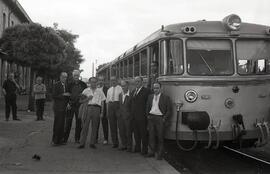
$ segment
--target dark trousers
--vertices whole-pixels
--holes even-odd
[[[44,107],[45,103],[45,99],[36,99],[36,112],[37,120],[42,120],[43,119]]]
[[[81,123],[81,119],[78,118],[79,110],[79,106],[81,105],[75,105],[77,106],[71,105],[71,109],[67,111],[65,124],[64,139],[64,140],[66,143],[69,137],[70,132],[72,125],[74,114],[75,116],[76,121],[75,132],[75,142],[79,142],[80,138],[80,136],[82,128]]]
[[[15,93],[14,95],[6,95],[5,98],[5,113],[6,119],[9,119],[10,113],[10,109],[12,109],[12,113],[13,119],[17,119],[17,108],[16,101],[17,97]]]
[[[104,140],[108,141],[108,119],[105,113],[101,119],[102,128],[103,130]],[[96,138],[98,141],[98,135],[99,131],[98,132],[97,130],[97,138]],[[100,125],[99,123],[98,127],[98,131],[100,126]]]
[[[148,150],[148,145],[147,128],[147,121],[146,119],[144,120],[134,120],[134,124],[133,128],[134,130],[135,146],[135,150],[136,152],[140,152],[144,154],[146,154]]]
[[[112,142],[114,145],[118,145],[119,144],[118,139],[118,131],[117,120],[117,116],[119,108],[119,102],[109,102],[108,105],[108,120],[109,120],[111,136]]]
[[[157,156],[162,156],[163,151],[164,139],[164,124],[162,116],[150,115],[148,120],[149,136],[149,141],[150,153],[155,153],[155,152],[159,155]],[[157,142],[155,141],[157,140]],[[156,138],[157,136],[157,139]]]
[[[120,116],[119,118],[118,116],[118,121],[119,133],[121,141],[122,146],[128,149],[128,150],[132,150],[132,119],[130,118],[124,118]]]
[[[63,142],[64,134],[64,129],[65,119],[66,111],[64,110],[59,110],[55,109],[54,112],[54,116],[53,133],[53,137],[52,139],[53,143],[58,144],[62,143]]]

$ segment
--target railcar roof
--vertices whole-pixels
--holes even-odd
[[[150,35],[136,45],[129,49],[111,62],[111,63],[101,68],[99,71],[101,71],[126,56],[131,54],[136,50],[138,50],[144,46],[158,39],[163,37],[167,37],[164,31],[167,31],[171,33],[171,37],[175,36],[188,37],[204,37],[202,36],[209,37],[231,37],[229,33],[231,33],[230,32],[222,21],[210,21],[200,20],[202,21],[189,22],[173,24],[165,26],[163,29],[164,30],[160,29]],[[270,35],[266,36],[266,29],[270,30],[270,26],[248,23],[241,23],[241,26],[239,32],[238,30],[239,36],[244,36],[242,35],[249,36],[264,36],[270,38]],[[187,26],[194,26],[196,29],[196,33],[192,34],[186,34],[182,32],[182,28]]]

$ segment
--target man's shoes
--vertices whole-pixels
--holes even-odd
[[[136,149],[135,148],[134,153],[140,153],[141,151],[142,150]]]
[[[103,145],[107,145],[108,143],[107,139],[106,141],[105,139],[103,142]]]
[[[128,152],[132,153],[132,149],[131,148],[127,148],[127,152]]]
[[[118,144],[115,144],[111,147],[114,148],[118,148]]]
[[[21,119],[15,118],[15,119],[12,120],[16,121],[21,121]]]
[[[141,152],[141,155],[145,157],[147,156],[147,152]]]
[[[81,142],[79,140],[75,140],[75,143],[78,144]]]
[[[9,121],[8,117],[7,119],[6,117],[5,121]]]
[[[67,143],[67,141],[63,141],[59,144],[62,145],[66,145]]]
[[[51,142],[51,146],[55,146],[53,147],[57,146],[60,146],[60,144],[58,143]]]
[[[162,156],[158,155],[156,159],[158,160],[162,160],[163,159]]]
[[[123,147],[118,150],[124,151],[128,149],[125,147]]]
[[[78,149],[82,149],[86,146],[84,145],[80,145],[79,144]]]
[[[93,149],[94,149],[98,148],[93,144],[90,144],[89,147]]]
[[[144,156],[148,158],[155,157],[154,153],[149,153]]]

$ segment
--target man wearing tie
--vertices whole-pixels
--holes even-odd
[[[150,157],[154,157],[156,151],[157,155],[157,159],[160,160],[162,159],[164,137],[164,133],[165,123],[167,121],[171,114],[171,103],[169,97],[161,93],[161,85],[158,81],[153,84],[153,89],[154,93],[148,97],[147,106],[148,121],[149,135],[149,145],[150,149],[148,155],[146,156]],[[158,141],[157,140],[157,145],[156,142],[156,136]]]
[[[143,78],[141,77],[136,77],[135,80],[136,89],[132,92],[132,98],[131,111],[134,121],[133,120],[133,125],[135,141],[135,151],[133,152],[140,152],[143,156],[147,155],[148,147],[147,129],[147,125],[146,108],[147,99],[149,95],[152,92],[147,88],[143,87]]]
[[[119,109],[119,96],[122,92],[122,88],[118,85],[117,86],[117,81],[115,77],[111,77],[111,84],[112,86],[108,89],[106,103],[107,101],[108,117],[108,118],[110,126],[111,137],[113,145],[112,147],[114,148],[118,148],[119,143],[118,140],[118,135],[117,128],[118,130],[117,123],[117,116]]]
[[[121,150],[127,150],[128,152],[132,152],[132,126],[131,107],[131,98],[129,90],[129,83],[126,81],[121,81],[121,86],[123,91],[120,95],[119,97],[120,103],[118,119],[118,124],[120,137],[122,146],[120,149]]]
[[[64,125],[65,121],[66,109],[68,101],[68,96],[69,98],[70,94],[66,92],[66,84],[67,74],[66,72],[62,72],[60,76],[60,81],[56,82],[56,84],[54,84],[52,98],[53,96],[54,104],[53,103],[54,117],[53,134],[52,141],[53,145],[60,145],[64,143],[64,139],[63,141],[64,135]]]

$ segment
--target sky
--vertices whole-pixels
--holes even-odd
[[[204,19],[209,21],[214,20],[221,20],[226,16],[230,14],[235,14],[239,15],[243,22],[262,24],[270,26],[270,0],[247,0],[243,1],[231,0],[18,0],[33,21],[39,23],[44,26],[49,26],[53,27],[53,23],[58,23],[58,28],[67,30],[79,36],[75,45],[81,52],[85,61],[81,64],[82,74],[83,78],[88,78],[92,76],[92,63],[102,64],[110,61],[114,59],[155,31],[159,29],[162,25],[167,25],[176,23],[196,21]]]

